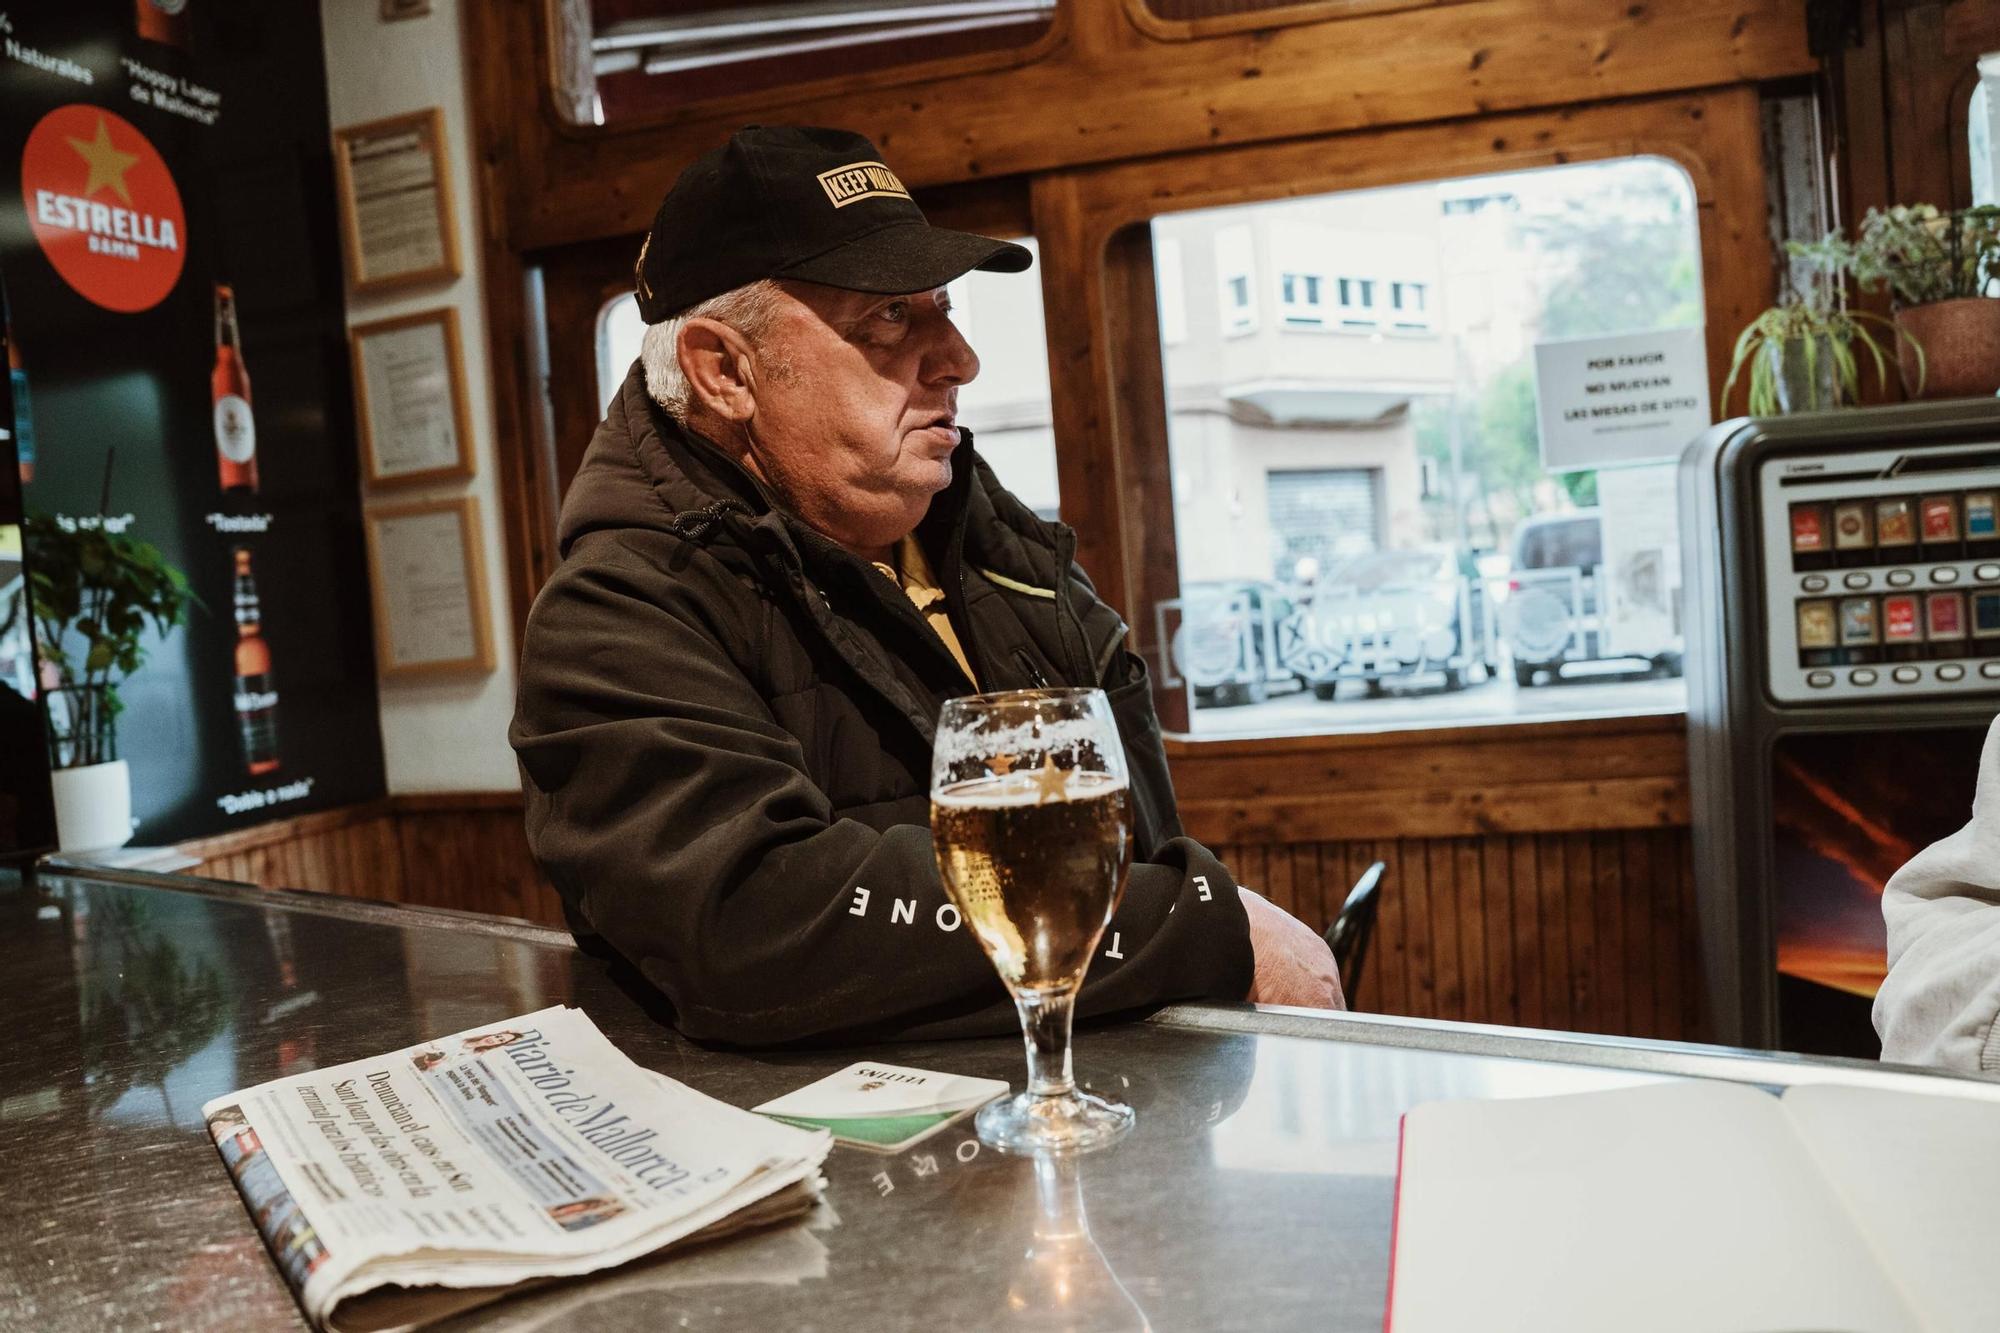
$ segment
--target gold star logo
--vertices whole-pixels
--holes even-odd
[[[1037,791],[1037,805],[1065,799],[1067,773],[1055,766],[1052,755],[1045,755],[1042,766],[1032,775]]]
[[[997,776],[1005,776],[1011,772],[1017,762],[1016,758],[1011,755],[998,755],[988,761],[987,766],[992,773]]]
[[[66,136],[68,142],[88,165],[89,175],[82,194],[88,198],[101,189],[108,187],[128,206],[132,200],[123,176],[139,159],[139,154],[119,151],[111,142],[105,118],[101,114],[98,118],[95,139],[88,141]]]

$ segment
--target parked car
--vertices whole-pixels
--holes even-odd
[[[1502,618],[1502,633],[1507,640],[1518,687],[1537,685],[1543,673],[1552,681],[1560,677],[1566,664],[1631,660],[1636,668],[1678,675],[1681,670],[1681,652],[1664,646],[1655,654],[1618,651],[1609,640],[1599,588],[1604,576],[1602,512],[1594,507],[1566,513],[1534,516],[1521,522],[1514,531],[1509,592]]]
[[[1233,580],[1184,584],[1179,602],[1180,624],[1169,639],[1171,658],[1178,672],[1192,684],[1195,707],[1219,707],[1264,702],[1275,679],[1290,684],[1290,674],[1273,670],[1278,624],[1293,616],[1293,600],[1273,584],[1249,580]]]
[[[1438,674],[1447,690],[1463,689],[1476,674],[1481,681],[1493,675],[1493,651],[1485,589],[1469,552],[1448,545],[1370,552],[1341,561],[1316,582],[1306,602],[1298,649],[1286,653],[1286,662],[1318,699],[1332,700],[1341,681],[1361,681],[1371,696],[1382,693],[1386,681]]]

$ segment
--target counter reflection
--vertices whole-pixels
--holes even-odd
[[[1029,1240],[1007,1289],[1000,1326],[1045,1330],[1089,1330],[1104,1333],[1151,1332],[1151,1324],[1091,1236],[1075,1152],[1043,1152],[1033,1157],[1034,1211]]]

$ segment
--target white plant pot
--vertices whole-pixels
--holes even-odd
[[[107,850],[125,845],[133,835],[129,767],[123,759],[87,766],[55,769],[51,774],[60,851],[65,853]]]

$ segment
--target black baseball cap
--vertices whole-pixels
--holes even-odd
[[[636,261],[636,295],[643,322],[657,324],[701,302],[761,279],[789,278],[867,293],[898,294],[931,290],[975,269],[1020,273],[1033,262],[1030,251],[1010,242],[932,226],[871,141],[856,133],[828,128],[750,126],[736,132],[726,144],[701,156],[679,176],[662,203]]]

